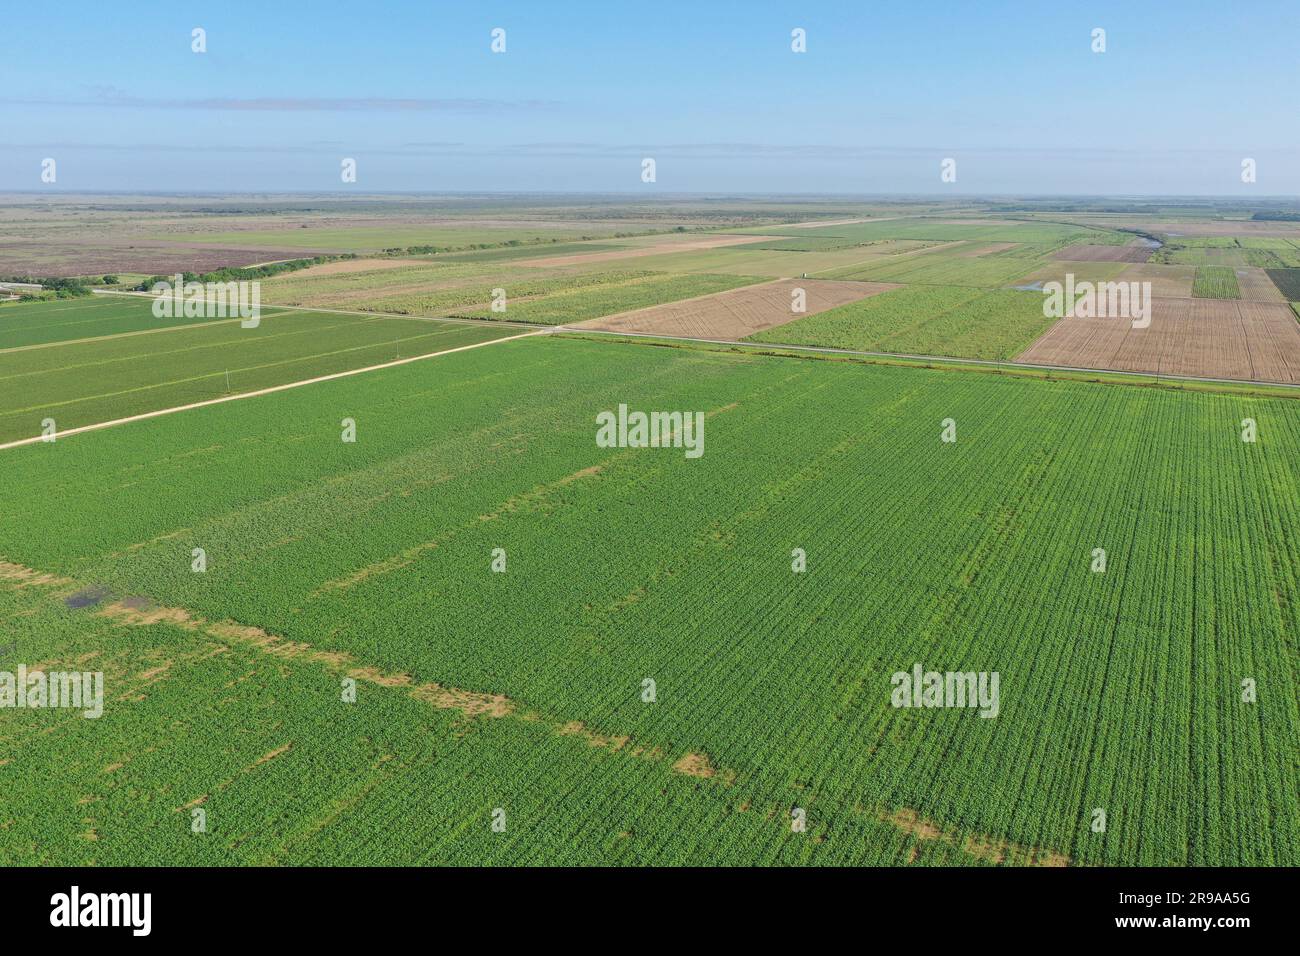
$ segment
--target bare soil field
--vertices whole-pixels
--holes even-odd
[[[1152,218],[1086,214],[1071,217],[1071,221],[1084,225],[1118,229],[1135,229],[1172,236],[1199,237],[1279,237],[1300,238],[1300,223],[1276,220]]]
[[[74,276],[116,273],[169,274],[176,271],[205,272],[228,266],[238,267],[315,254],[311,250],[270,248],[244,249],[217,245],[195,244],[174,244],[163,242],[131,242],[7,239],[0,242],[0,274],[47,276]]]
[[[786,237],[772,236],[731,235],[727,236],[708,236],[682,241],[663,241],[651,245],[614,250],[521,260],[519,264],[526,267],[539,268],[559,267],[620,259],[645,257],[677,252],[706,250],[778,240]]]
[[[889,283],[800,279],[785,279],[579,323],[572,328],[681,336],[712,339],[736,340],[760,331],[897,288],[899,284]],[[806,312],[792,313],[792,293],[799,287],[806,292]]]
[[[1104,261],[1138,263],[1145,263],[1155,251],[1153,247],[1130,245],[1120,246],[1080,244],[1065,247],[1054,254],[1053,258],[1060,260],[1081,261]]]
[[[1150,328],[1134,329],[1128,319],[1061,319],[1016,359],[1022,363],[1300,384],[1300,325],[1287,305],[1227,300],[1155,298]]]
[[[1240,297],[1243,301],[1270,303],[1286,303],[1285,298],[1262,268],[1248,268],[1235,269],[1240,291]]]
[[[1191,298],[1195,267],[1186,265],[1170,265],[1150,263],[1129,264],[1119,276],[1119,281],[1132,282],[1151,282],[1151,293],[1154,297]]]

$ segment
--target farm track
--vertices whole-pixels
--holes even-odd
[[[225,396],[147,412],[83,426],[74,427],[57,433],[55,439],[191,410],[265,395],[403,365],[495,344],[547,333],[546,328],[411,357],[403,358],[361,368],[348,370]],[[50,441],[41,435],[0,444],[0,451]]]

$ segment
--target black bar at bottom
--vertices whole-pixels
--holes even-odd
[[[466,932],[494,942],[518,936],[535,942],[562,931],[594,942],[613,933],[738,938],[779,929],[850,932],[855,938],[946,941],[1033,938],[1059,943],[1084,938],[1201,939],[1227,945],[1258,929],[1280,931],[1290,924],[1294,869],[999,869],[715,870],[253,869],[26,869],[0,870],[0,904],[7,941],[47,934],[134,942],[148,940],[220,942],[283,938],[299,943],[373,942],[399,934]]]

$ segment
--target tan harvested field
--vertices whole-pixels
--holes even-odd
[[[900,287],[892,283],[800,279],[785,279],[606,317],[578,324],[572,327],[623,332],[635,332],[712,339],[737,340],[751,334]],[[806,312],[792,313],[793,290],[803,288],[806,294]]]
[[[771,236],[730,235],[726,236],[708,236],[689,240],[665,241],[646,246],[630,247],[623,249],[522,260],[519,265],[531,268],[548,268],[599,262],[611,260],[652,256],[678,252],[707,250],[783,239],[789,237]]]
[[[98,275],[108,273],[170,274],[179,271],[205,272],[225,267],[241,267],[303,256],[303,250],[266,247],[251,249],[203,243],[185,244],[181,243],[102,240],[36,239],[6,237],[0,244],[0,274],[48,276]]]
[[[907,217],[895,216],[884,216],[882,217],[858,218],[826,220],[817,220],[805,222],[788,224],[785,228],[816,228],[855,224],[870,222],[891,221]]]
[[[1015,359],[1022,363],[1300,384],[1300,325],[1288,305],[1227,300],[1154,298],[1151,325],[1145,329],[1133,329],[1130,320],[1063,318]]]
[[[1119,276],[1121,281],[1151,282],[1151,295],[1158,298],[1190,298],[1196,266],[1149,263],[1129,264]]]
[[[1145,223],[1137,222],[1133,224],[1139,228],[1172,236],[1203,237],[1223,236],[1228,237],[1279,237],[1300,238],[1300,224],[1281,221],[1212,220],[1208,221],[1174,221]]]
[[[1154,252],[1154,247],[1131,245],[1120,246],[1079,244],[1066,247],[1056,252],[1053,257],[1058,260],[1079,261],[1103,261],[1137,263],[1145,263]]]
[[[1275,303],[1286,303],[1285,298],[1263,269],[1246,267],[1235,269],[1240,291],[1240,300],[1252,302]]]
[[[380,258],[361,258],[361,259],[337,261],[314,266],[292,273],[295,278],[309,278],[377,271],[406,267],[409,267],[422,261],[417,259]]]
[[[1137,217],[1106,215],[1080,215],[1071,217],[1071,221],[1079,224],[1119,229],[1134,229],[1176,237],[1286,237],[1300,239],[1300,223],[1285,221],[1230,219],[1155,219]]]

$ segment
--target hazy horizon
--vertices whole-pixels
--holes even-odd
[[[52,36],[59,41],[8,48],[0,116],[10,141],[0,146],[0,191],[227,192],[469,192],[990,197],[1132,196],[1245,199],[1300,196],[1300,134],[1288,118],[1297,71],[1289,42],[1300,25],[1300,8],[1280,2],[1258,2],[1249,19],[1200,0],[1165,9],[1104,1],[1076,11],[1023,2],[931,5],[924,19],[905,9],[765,3],[659,4],[653,10],[580,2],[545,9],[519,3],[434,8],[401,0],[373,14],[336,1],[308,7],[141,3],[134,18],[103,21],[102,7],[84,2],[6,12],[11,36]],[[941,182],[941,162],[956,159],[956,181]],[[341,181],[343,160],[356,160],[356,182]],[[56,182],[40,180],[45,159],[57,161]],[[1242,182],[1242,162],[1254,160],[1255,182]],[[655,182],[641,181],[646,158],[655,160]],[[495,29],[504,30],[504,53],[491,51]],[[792,50],[795,29],[803,30],[804,53]],[[194,29],[203,29],[203,53],[194,52]],[[1105,51],[1095,53],[1097,29],[1105,30]]]

